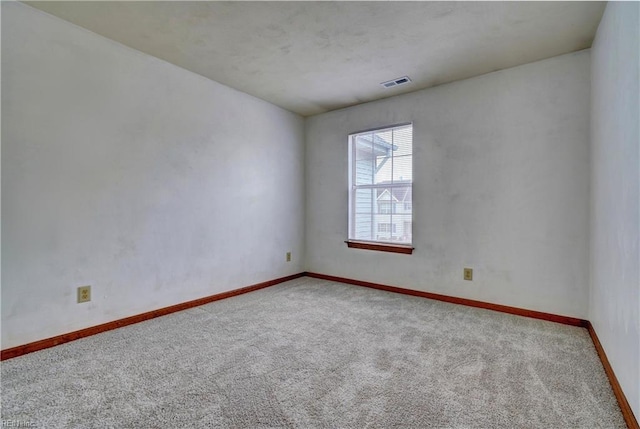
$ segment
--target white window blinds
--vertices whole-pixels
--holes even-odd
[[[413,165],[412,158],[413,128],[411,123],[387,128],[353,134],[349,136],[350,183],[349,190],[349,239],[353,240],[405,244],[412,244],[412,184],[413,178],[412,169]]]

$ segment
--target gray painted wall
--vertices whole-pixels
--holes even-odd
[[[306,121],[306,269],[310,271],[566,315],[586,318],[588,309],[589,117],[589,51],[582,51],[413,93],[311,117]],[[413,256],[346,248],[348,191],[347,137],[351,132],[412,121],[414,131]],[[474,282],[463,281],[463,266],[474,268]]]
[[[2,349],[7,348],[143,312],[299,272],[303,270],[303,118],[282,109],[106,39],[17,2],[2,2]],[[91,303],[76,304],[76,286],[91,284],[93,296]],[[293,251],[293,262],[285,263],[285,252]]]
[[[609,2],[598,30],[592,50],[591,142],[592,146],[591,188],[591,295],[589,316],[636,417],[640,418],[640,128],[640,4],[636,2]]]

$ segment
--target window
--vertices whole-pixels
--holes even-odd
[[[396,212],[397,205],[394,202],[393,206],[390,202],[386,201],[380,201],[378,204],[378,213],[383,214],[397,213]]]
[[[412,153],[413,129],[411,123],[353,134],[349,136],[349,227],[348,242],[368,242],[374,244],[383,244],[387,247],[396,246],[410,248],[412,243]]]
[[[388,233],[393,231],[395,234],[396,230],[396,224],[386,223],[379,223],[378,226],[378,232],[381,233]]]

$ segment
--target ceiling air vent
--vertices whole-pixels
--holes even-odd
[[[389,88],[394,87],[400,85],[406,84],[411,82],[410,78],[406,76],[398,78],[388,81],[381,83],[382,87]]]

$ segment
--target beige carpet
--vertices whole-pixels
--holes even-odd
[[[27,422],[46,428],[162,428],[169,427],[218,428],[624,428],[624,421],[587,331],[574,327],[304,277],[293,281],[2,362],[2,419]]]

